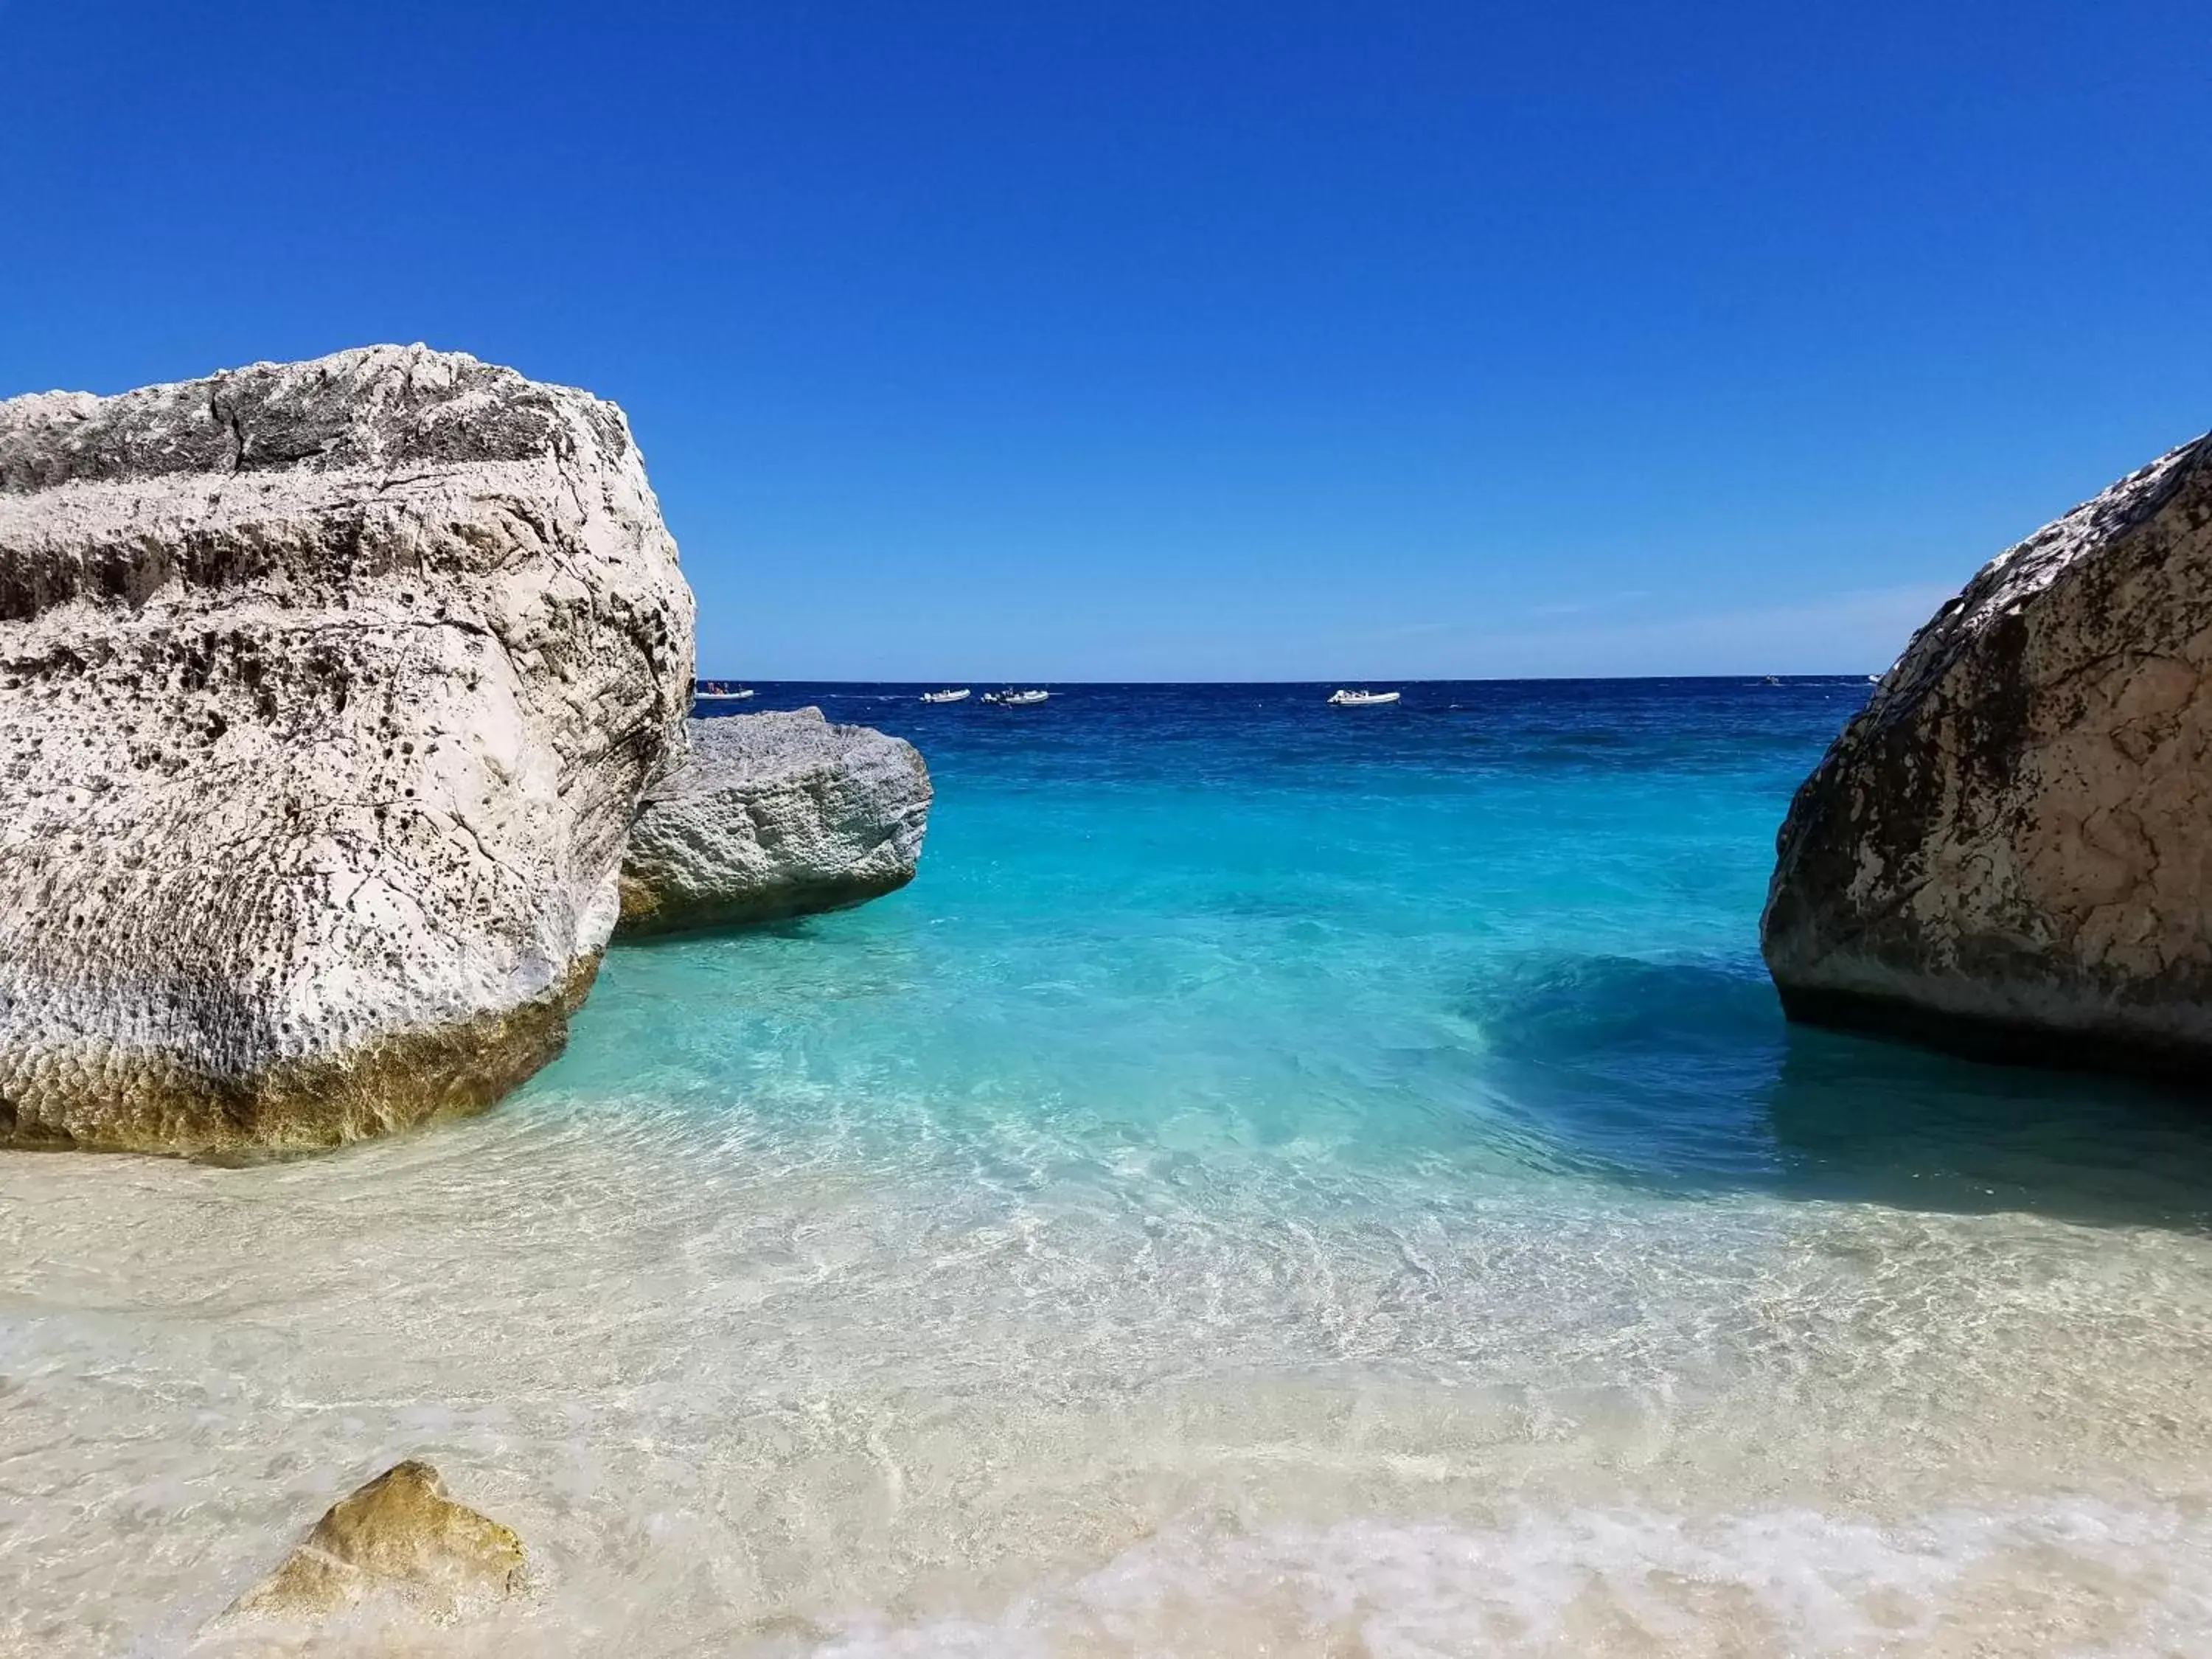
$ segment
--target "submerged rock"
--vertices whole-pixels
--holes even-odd
[[[818,708],[691,721],[689,761],[649,792],[634,826],[622,880],[621,933],[633,936],[737,926],[854,904],[903,886],[915,874],[933,793],[926,768],[913,745],[867,727],[829,724]]]
[[[2212,1077],[2212,434],[2156,461],[1989,563],[1918,635],[1796,795],[1784,828],[1761,932],[1765,957],[1788,1013],[1798,1019],[1883,1030],[1997,1055]]]
[[[372,1599],[387,1599],[429,1619],[453,1620],[482,1610],[526,1589],[527,1579],[524,1547],[513,1530],[450,1498],[438,1471],[425,1462],[410,1460],[396,1465],[331,1507],[274,1573],[235,1601],[222,1617],[309,1620],[341,1613]]]
[[[103,398],[57,392],[0,403],[0,1144],[215,1153],[322,1146],[489,1103],[557,1052],[616,917],[621,851],[637,799],[678,742],[690,692],[692,604],[623,416],[613,405],[475,360],[421,348],[377,347]]]

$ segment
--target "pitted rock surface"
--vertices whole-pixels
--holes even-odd
[[[621,933],[631,935],[734,927],[854,904],[902,886],[915,874],[933,793],[926,768],[913,745],[870,728],[828,723],[817,708],[798,711],[691,720],[689,761],[649,793],[633,830],[623,873]]]
[[[1783,830],[1762,929],[1765,958],[1793,1018],[1881,1030],[2002,1056],[2118,1066],[2212,1081],[2212,434],[2148,465],[1992,562],[1918,634],[1797,794]]]
[[[617,915],[621,849],[637,799],[678,743],[690,687],[692,603],[624,417],[613,405],[465,356],[419,348],[376,347],[102,398],[59,392],[0,402],[0,1143],[218,1154],[319,1146],[487,1104],[556,1052]]]

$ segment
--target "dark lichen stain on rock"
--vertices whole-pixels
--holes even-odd
[[[1782,830],[1762,930],[1763,950],[1788,1013],[1799,1019],[1885,1031],[1991,1057],[2103,1066],[2212,1081],[2212,434],[2168,454],[1992,562],[1923,629],[1797,793]]]

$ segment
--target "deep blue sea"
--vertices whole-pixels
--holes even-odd
[[[1991,1066],[1784,1024],[1756,950],[1773,838],[1794,787],[1869,691],[1863,681],[1411,684],[1397,706],[1332,710],[1325,686],[1060,686],[1037,708],[921,705],[920,686],[763,685],[747,711],[810,705],[912,738],[937,788],[918,879],[873,904],[754,933],[615,948],[562,1058],[493,1113],[325,1158],[244,1169],[21,1156],[0,1175],[0,1654],[568,1656],[1014,1659],[1464,1659],[2174,1657],[2212,1652],[2212,1138],[2203,1103],[2097,1077]],[[394,1638],[368,1626],[296,1648],[191,1637],[338,1493],[408,1455],[527,1540],[534,1593],[486,1620]]]

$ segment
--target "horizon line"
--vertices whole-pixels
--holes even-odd
[[[1234,687],[1348,685],[1362,677],[1272,679],[1191,678],[1054,679],[998,676],[939,678],[934,679],[768,677],[750,679],[741,675],[695,675],[693,684],[906,686],[957,687],[963,684],[1025,684],[1042,687],[1208,685]],[[1717,682],[1764,682],[1767,676],[1756,670],[1701,674],[1469,676],[1413,678],[1364,677],[1366,684],[1413,685]],[[1868,675],[1851,671],[1771,674],[1776,681],[1838,681],[1857,683],[1880,678],[1886,669]]]

